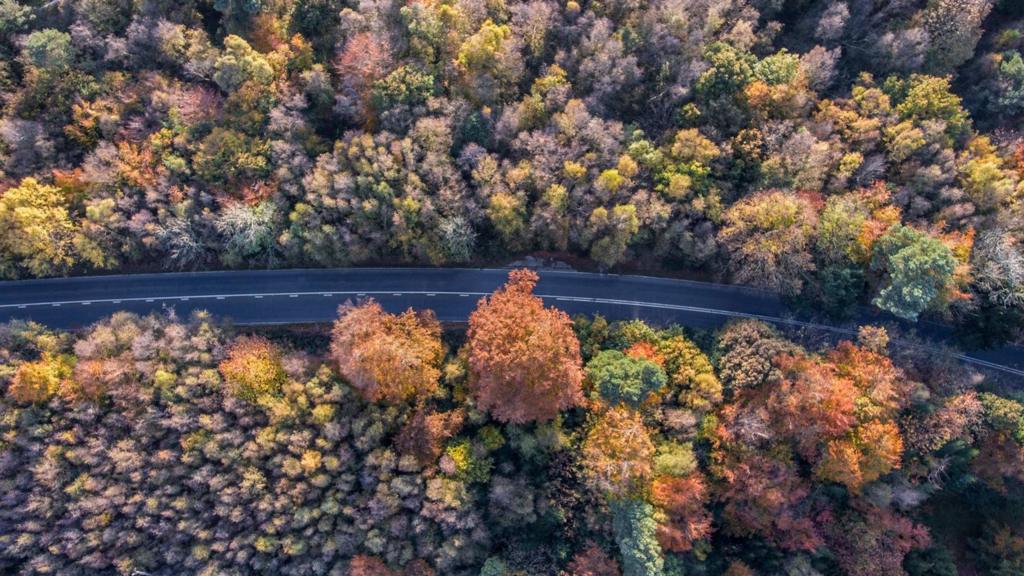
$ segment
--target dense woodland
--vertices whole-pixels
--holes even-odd
[[[54,332],[29,323],[0,326],[0,573],[47,574],[455,576],[879,576],[1020,575],[1024,565],[1024,397],[931,351],[894,346],[883,328],[864,326],[855,340],[806,346],[757,321],[738,321],[713,334],[593,318],[571,319],[533,296],[534,273],[517,270],[502,289],[479,303],[466,329],[445,332],[430,312],[390,314],[372,300],[344,305],[331,331],[237,332],[200,313],[190,318],[118,314],[78,334]]]
[[[871,305],[912,321],[924,314],[961,324],[975,345],[1019,339],[1024,321],[1024,150],[1018,125],[1024,113],[1024,9],[1018,0],[57,0],[0,0],[0,277],[18,278],[113,270],[348,265],[362,263],[478,264],[538,251],[585,259],[594,266],[696,273],[777,290],[836,317],[851,316],[857,305]]]
[[[595,269],[683,274],[763,287],[834,320],[856,320],[867,306],[912,323],[922,317],[955,324],[970,346],[1024,341],[1024,4],[1013,0],[0,0],[0,279],[123,271],[395,264],[473,265],[541,254]],[[388,312],[371,300],[348,303],[330,328],[240,330],[208,315],[116,315],[80,332],[57,332],[23,321],[0,326],[0,573],[29,575],[646,576],[1021,576],[1024,566],[1024,392],[875,326],[863,325],[852,341],[828,341],[747,320],[710,332],[584,317],[571,319],[532,295],[536,274],[515,270],[504,287],[479,303],[467,326],[442,326],[429,311]]]

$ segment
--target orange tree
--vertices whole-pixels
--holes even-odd
[[[431,314],[417,314],[410,309],[399,315],[386,313],[377,302],[371,300],[359,306],[342,308],[332,332],[331,355],[342,376],[368,400],[396,403],[413,398],[426,398],[436,391],[440,374],[439,366],[443,357],[443,348],[440,338],[440,325]]]
[[[483,298],[469,320],[467,351],[471,387],[478,406],[502,422],[521,423],[552,420],[560,410],[577,405],[582,399],[581,383],[583,378],[579,343],[572,329],[572,323],[566,314],[553,308],[545,308],[540,298],[531,293],[539,276],[528,270],[517,270],[510,273],[508,283],[488,298]]]

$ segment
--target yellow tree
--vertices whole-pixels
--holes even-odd
[[[635,493],[647,485],[653,473],[653,461],[655,447],[639,413],[628,407],[620,405],[612,408],[597,418],[587,434],[582,447],[582,458],[589,481],[595,489],[613,498],[623,498]]]
[[[280,352],[275,345],[265,338],[257,337],[241,337],[229,347],[227,358],[218,366],[232,394],[245,400],[254,402],[263,397],[278,395],[286,378],[282,364]]]
[[[67,200],[59,188],[42,184],[33,178],[25,178],[18,187],[9,189],[0,195],[0,274],[7,277],[17,277],[27,273],[34,276],[50,276],[64,273],[76,264],[75,243],[76,229],[69,216]]]
[[[42,404],[47,402],[56,395],[65,393],[70,387],[69,382],[72,374],[73,358],[69,356],[44,354],[42,358],[38,360],[21,364],[15,372],[8,389],[8,393],[14,401],[23,404]]]

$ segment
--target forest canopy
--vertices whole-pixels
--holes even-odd
[[[405,576],[654,576],[784,574],[907,575],[1018,574],[1024,566],[1024,398],[1019,391],[929,350],[899,345],[882,327],[862,326],[856,339],[835,342],[809,341],[754,320],[736,321],[713,333],[580,316],[571,321],[530,293],[534,273],[517,270],[503,289],[480,301],[469,327],[441,327],[429,312],[391,314],[371,299],[343,305],[333,328],[239,331],[197,311],[193,316],[116,314],[78,333],[56,332],[28,322],[0,325],[0,571],[15,574],[135,574]],[[534,360],[528,364],[492,352],[497,342]],[[522,339],[533,321],[547,330],[535,339]]]
[[[1024,147],[1019,128],[1024,112],[1024,13],[1016,0],[372,0],[117,0],[53,1],[2,0],[0,18],[0,277],[17,278],[146,269],[489,263],[532,252],[554,253],[589,266],[692,274],[772,289],[837,318],[852,317],[860,304],[913,321],[923,315],[958,323],[976,346],[1020,338],[1024,317]]]

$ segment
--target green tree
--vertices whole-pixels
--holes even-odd
[[[818,275],[820,290],[820,304],[823,310],[828,316],[838,319],[850,319],[854,316],[858,302],[866,284],[864,271],[860,267],[832,265],[822,268]]]
[[[296,0],[289,22],[291,30],[300,34],[314,45],[319,53],[330,54],[337,38],[334,33],[340,22],[339,14],[344,5],[340,0]]]
[[[695,87],[696,103],[703,114],[712,124],[731,130],[739,130],[746,119],[746,106],[743,95],[744,88],[753,77],[756,58],[748,52],[736,48],[723,42],[716,42],[709,45],[705,51],[705,57],[711,66],[698,79]]]
[[[683,406],[695,411],[707,411],[722,401],[722,386],[715,374],[709,358],[691,341],[680,334],[660,341],[656,348],[657,352],[663,359],[663,365],[667,373],[676,401]]]
[[[506,576],[509,572],[506,564],[500,557],[492,556],[487,558],[482,567],[481,566],[480,576]]]
[[[236,340],[229,348],[225,360],[218,366],[231,394],[249,402],[258,402],[262,397],[279,395],[286,378],[279,349],[263,337],[243,337]]]
[[[958,262],[950,248],[937,239],[925,233],[904,225],[895,225],[875,243],[872,270],[888,272],[888,284],[881,290],[873,301],[875,305],[900,317],[914,321],[929,306],[937,302],[952,280]]]
[[[30,34],[25,40],[23,54],[28,63],[47,72],[58,73],[66,69],[72,64],[75,55],[69,34],[52,29],[44,29]]]
[[[434,93],[434,76],[421,70],[417,66],[404,65],[397,68],[387,75],[374,82],[371,97],[375,108],[379,111],[384,111],[400,106],[412,106],[422,104]]]
[[[664,572],[664,561],[661,548],[656,537],[657,523],[653,506],[642,500],[631,498],[612,501],[613,529],[616,541],[619,546],[623,576],[661,576]]]
[[[234,129],[217,127],[201,141],[193,158],[193,166],[197,176],[210,183],[219,184],[237,183],[241,179],[259,179],[265,177],[270,171],[269,158],[269,146],[265,140],[251,137]]]
[[[917,124],[931,120],[938,120],[946,123],[946,134],[955,139],[966,136],[970,127],[970,118],[968,113],[962,106],[962,99],[952,90],[950,78],[913,74],[907,80],[891,77],[886,80],[885,89],[898,103],[894,109],[901,119],[911,121]]]
[[[227,92],[233,92],[246,81],[253,81],[266,85],[271,83],[274,78],[274,70],[266,58],[254,49],[243,39],[234,35],[228,35],[224,41],[224,52],[215,62],[213,79],[221,89]]]
[[[997,104],[1000,110],[1008,114],[1014,115],[1024,112],[1024,59],[1018,51],[1013,51],[1003,55],[1003,59],[1000,64],[997,82],[998,89]]]
[[[467,38],[458,49],[456,63],[463,76],[463,80],[471,97],[482,103],[495,103],[514,90],[525,70],[522,54],[522,40],[514,34],[509,26],[496,24],[490,20],[486,20],[478,31]]]
[[[0,0],[0,38],[7,38],[9,35],[17,33],[25,29],[34,19],[33,11],[31,7],[22,5],[15,0]]]
[[[527,231],[526,220],[526,199],[521,195],[505,191],[500,191],[493,194],[489,199],[486,209],[486,215],[506,247],[511,250],[521,249],[525,242],[525,236]]]
[[[601,398],[613,405],[623,403],[637,408],[653,394],[663,389],[667,381],[667,376],[661,367],[646,359],[629,357],[617,350],[605,350],[593,358],[586,366],[587,376],[594,385]]]
[[[213,0],[212,4],[214,9],[224,14],[225,18],[232,29],[247,21],[249,18],[259,13],[264,8],[264,0]]]
[[[730,269],[735,280],[741,283],[748,283],[788,294],[798,294],[803,286],[804,276],[815,267],[809,250],[815,215],[809,202],[800,196],[777,190],[758,194],[740,201],[729,208],[725,214],[725,225],[719,232],[718,239],[728,251]]]

